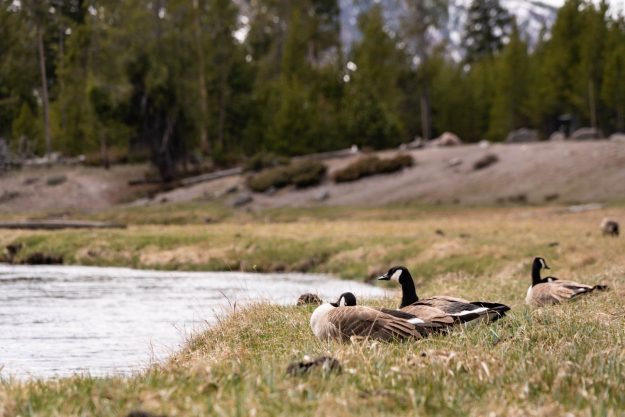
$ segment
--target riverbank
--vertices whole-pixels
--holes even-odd
[[[528,259],[538,254],[548,259],[560,259],[562,273],[586,273],[625,261],[625,246],[620,239],[605,239],[597,227],[605,216],[625,220],[625,209],[621,206],[575,213],[558,206],[519,208],[470,208],[419,206],[397,206],[380,209],[343,208],[285,209],[257,212],[228,212],[222,206],[193,204],[167,208],[136,208],[100,213],[91,218],[128,223],[129,228],[116,230],[4,231],[0,236],[0,246],[23,245],[14,261],[18,263],[32,254],[40,252],[62,258],[66,264],[131,267],[144,269],[279,272],[287,271],[328,273],[345,278],[364,280],[376,276],[392,264],[402,264],[418,269],[422,280],[434,279],[448,273],[461,273],[506,277],[525,270]]]
[[[313,338],[308,323],[311,307],[256,305],[221,319],[219,324],[194,338],[165,364],[155,365],[133,377],[94,378],[76,377],[53,381],[5,381],[0,384],[0,416],[25,416],[82,415],[121,416],[135,408],[169,416],[248,415],[264,416],[277,415],[488,415],[537,416],[560,415],[620,415],[625,409],[625,355],[624,300],[625,240],[600,236],[598,226],[603,216],[625,219],[625,209],[619,206],[573,214],[561,207],[499,208],[441,208],[402,206],[385,209],[281,210],[259,213],[228,214],[204,225],[201,207],[187,206],[168,212],[118,212],[132,225],[126,230],[39,232],[6,231],[0,238],[0,244],[25,242],[25,250],[61,251],[67,262],[186,269],[227,269],[228,265],[246,270],[262,269],[280,263],[288,270],[316,256],[321,260],[310,264],[309,271],[328,272],[344,278],[364,279],[393,264],[404,264],[413,270],[420,294],[444,293],[474,299],[503,302],[513,307],[510,315],[500,322],[408,344],[353,343],[322,343]],[[535,310],[523,306],[533,256],[545,256],[556,277],[610,285],[614,289],[571,304]],[[344,372],[327,376],[317,373],[295,379],[284,373],[289,362],[328,353],[341,361]],[[190,224],[156,224],[159,216],[179,218]],[[375,303],[394,306],[398,296]],[[135,220],[152,216],[153,225]]]

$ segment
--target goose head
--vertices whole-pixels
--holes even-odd
[[[418,301],[418,298],[413,278],[407,268],[403,266],[395,266],[390,268],[387,273],[380,276],[377,280],[388,280],[398,282],[402,288],[402,300],[400,308]]]
[[[533,262],[532,269],[532,285],[535,285],[541,282],[541,276],[540,271],[543,269],[550,269],[543,257],[536,257]]]
[[[346,292],[342,294],[341,294],[339,298],[336,302],[330,304],[335,307],[344,306],[355,306],[357,303],[356,298],[354,294],[350,292]]]

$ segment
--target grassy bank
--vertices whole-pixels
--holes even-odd
[[[260,213],[226,214],[215,223],[203,224],[198,214],[194,225],[140,224],[134,221],[129,229],[116,231],[7,232],[1,235],[0,244],[24,242],[26,251],[57,251],[70,262],[189,269],[304,269],[360,279],[398,262],[412,269],[421,294],[445,293],[502,302],[513,306],[510,316],[490,327],[485,325],[406,344],[354,343],[326,343],[315,340],[308,325],[311,308],[254,305],[223,319],[217,326],[191,340],[183,350],[166,363],[129,378],[103,378],[75,377],[56,381],[0,382],[0,416],[118,416],[138,408],[170,416],[301,415],[516,415],[520,416],[575,415],[622,415],[625,411],[625,326],[624,286],[625,244],[622,239],[603,238],[597,228],[602,216],[625,219],[625,210],[619,208],[571,215],[555,208],[495,209],[445,209],[397,207],[386,210],[288,210]],[[591,283],[605,282],[614,289],[571,304],[536,310],[523,307],[532,256],[545,256],[554,275]],[[343,373],[326,375],[316,372],[304,377],[288,377],[284,371],[290,361],[327,353],[341,360]],[[176,215],[184,216],[198,208],[183,207]],[[397,298],[376,303],[395,306]],[[120,213],[131,220],[135,213]]]
[[[131,226],[124,230],[4,231],[0,237],[0,245],[23,243],[24,248],[17,258],[18,262],[34,252],[62,255],[68,264],[125,266],[162,269],[325,272],[348,278],[365,279],[382,271],[390,265],[399,263],[418,269],[420,279],[431,279],[447,273],[461,272],[476,275],[495,275],[506,277],[525,269],[529,258],[539,254],[550,260],[559,260],[562,273],[588,273],[625,260],[625,246],[620,239],[606,239],[599,234],[598,223],[606,215],[625,219],[625,209],[619,208],[570,215],[558,208],[479,209],[404,207],[364,210],[354,209],[280,210],[256,213],[230,213],[217,206],[192,206],[123,210],[99,214],[96,218],[127,222]],[[174,220],[178,224],[165,223]]]

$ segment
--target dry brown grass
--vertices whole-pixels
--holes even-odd
[[[404,209],[355,212],[334,220],[312,212],[301,222],[276,222],[284,213],[266,214],[267,219],[199,226],[137,226],[125,231],[87,232],[87,238],[69,231],[56,234],[13,232],[0,237],[1,245],[18,240],[37,248],[66,247],[69,253],[99,241],[112,255],[101,263],[122,259],[113,253],[138,253],[133,261],[142,266],[142,254],[171,252],[183,268],[201,268],[215,256],[222,263],[283,263],[288,266],[317,254],[321,259],[313,268],[346,277],[365,277],[367,270],[402,262],[412,269],[421,295],[443,293],[471,299],[502,302],[514,307],[508,317],[490,326],[482,325],[412,343],[387,344],[368,341],[342,344],[316,341],[308,326],[311,307],[279,307],[260,303],[222,319],[220,323],[193,339],[166,363],[129,378],[104,378],[75,377],[55,382],[5,382],[0,385],[0,416],[118,416],[136,408],[173,416],[246,415],[325,415],[550,416],[571,414],[575,416],[616,416],[625,414],[625,303],[625,240],[602,237],[597,226],[603,217],[625,218],[625,210],[619,208],[568,215],[554,208],[445,210],[437,212]],[[532,258],[538,255],[546,258],[555,276],[591,283],[608,283],[613,291],[595,294],[571,304],[533,310],[523,305]],[[288,362],[329,353],[343,363],[342,374],[324,375],[316,372],[298,379],[285,375]],[[392,299],[368,301],[376,305],[395,306],[400,294]]]

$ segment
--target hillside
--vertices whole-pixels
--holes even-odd
[[[575,142],[498,145],[483,149],[475,144],[452,148],[432,148],[410,152],[416,162],[415,166],[400,173],[371,177],[350,183],[338,184],[328,181],[323,185],[303,190],[284,189],[273,195],[254,194],[253,208],[300,207],[323,205],[358,205],[373,206],[410,201],[433,204],[489,205],[503,203],[519,203],[540,204],[551,202],[570,204],[622,200],[625,195],[625,144],[606,141],[591,142]],[[238,184],[243,189],[243,179],[228,178],[217,182],[203,184],[162,194],[157,197],[156,201],[164,199],[169,202],[183,202],[215,195],[216,189],[224,190]],[[500,161],[482,170],[474,171],[472,163],[487,154],[496,154]],[[357,157],[326,161],[330,173],[347,165]],[[320,190],[327,190],[328,198],[319,202]],[[450,162],[456,158],[462,162],[456,166],[450,166]],[[380,156],[394,155],[397,151],[385,151]]]
[[[350,183],[336,184],[329,180],[320,186],[302,190],[284,189],[272,195],[255,193],[249,207],[253,209],[331,205],[375,206],[412,201],[429,204],[452,204],[469,205],[561,203],[566,204],[619,201],[625,199],[625,144],[606,141],[492,145],[485,150],[474,144],[452,148],[432,148],[410,151],[417,165],[400,173],[371,177]],[[0,212],[15,214],[26,212],[61,213],[98,211],[121,205],[162,205],[195,201],[217,201],[229,205],[241,193],[246,193],[243,176],[231,177],[161,193],[152,198],[136,199],[146,192],[145,188],[128,187],[127,180],[141,177],[146,166],[124,166],[106,172],[98,168],[76,167],[57,167],[50,171],[26,169],[0,177]],[[473,170],[474,162],[488,153],[499,157],[499,162],[481,170]],[[356,157],[326,161],[330,174],[354,161]],[[48,178],[65,175],[65,181],[56,185],[47,185]],[[393,155],[398,151],[384,151],[379,156]],[[320,194],[326,194],[326,199],[320,201]]]

